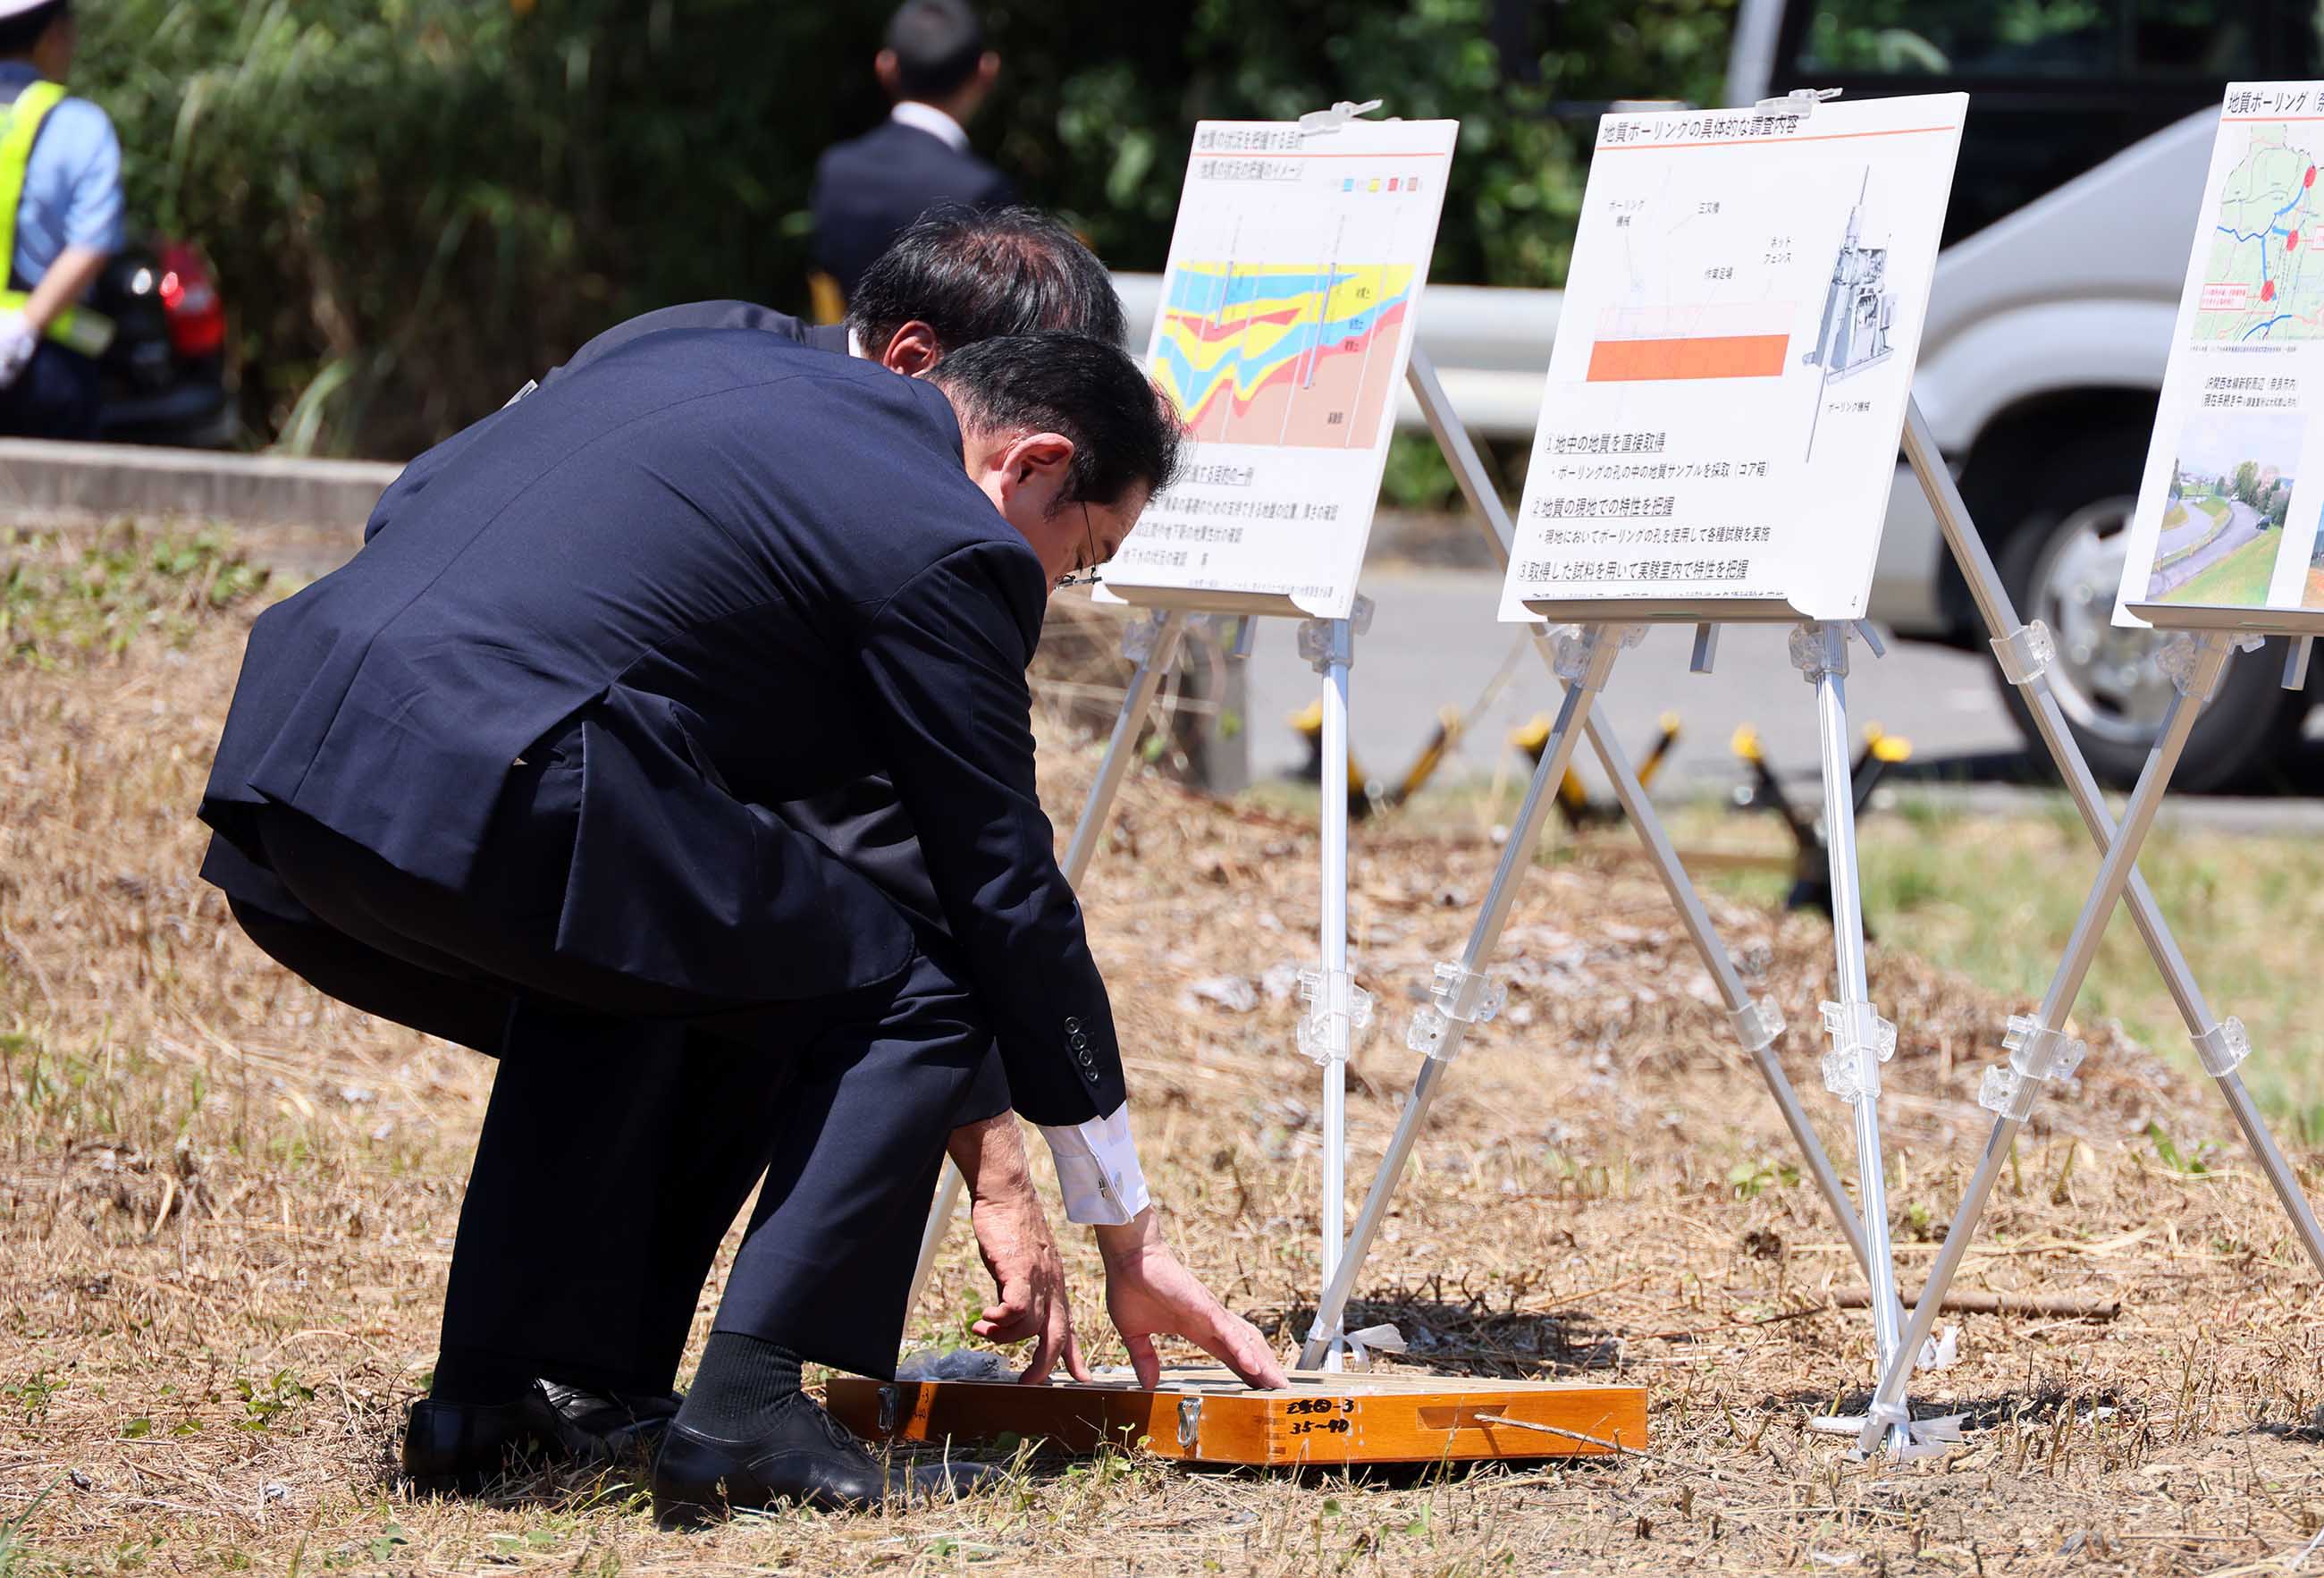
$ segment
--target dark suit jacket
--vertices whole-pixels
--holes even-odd
[[[815,225],[814,254],[819,265],[837,280],[844,292],[852,297],[862,273],[901,231],[934,208],[953,203],[979,208],[1002,207],[1016,200],[1009,178],[971,152],[957,152],[932,133],[890,120],[857,138],[832,146],[819,159],[809,199]]]
[[[641,335],[562,374],[469,431],[355,560],[258,619],[202,813],[247,855],[257,807],[288,805],[415,875],[457,890],[475,873],[479,842],[512,764],[538,741],[583,724],[583,791],[558,932],[560,952],[716,995],[779,999],[835,992],[883,977],[908,954],[914,931],[902,909],[773,809],[887,776],[917,832],[928,881],[996,1031],[1018,1111],[1038,1123],[1073,1123],[1112,1110],[1124,1097],[1110,1010],[1035,794],[1027,667],[1048,590],[1034,554],[966,477],[951,407],[934,387],[761,332],[681,329]]]

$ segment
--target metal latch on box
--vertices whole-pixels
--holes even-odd
[[[1197,1447],[1203,1401],[1201,1394],[1188,1394],[1181,1397],[1177,1409],[1177,1443],[1182,1449],[1192,1451]]]

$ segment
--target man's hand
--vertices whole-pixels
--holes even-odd
[[[981,1253],[997,1287],[996,1297],[970,1329],[986,1340],[1002,1343],[1038,1339],[1031,1361],[1019,1378],[1020,1384],[1044,1384],[1060,1359],[1074,1380],[1092,1380],[1073,1333],[1064,1269],[1038,1203],[1028,1195],[1025,1202],[981,1197],[972,1201],[971,1219]]]
[[[947,1148],[970,1185],[972,1223],[981,1254],[996,1285],[996,1297],[970,1328],[979,1336],[999,1343],[1037,1339],[1032,1359],[1019,1379],[1021,1384],[1044,1384],[1060,1360],[1074,1379],[1085,1381],[1092,1378],[1075,1343],[1063,1267],[1027,1167],[1014,1114],[1007,1113],[954,1131]]]
[[[0,313],[0,389],[12,385],[23,373],[37,350],[39,332],[23,311]]]
[[[1126,1226],[1099,1226],[1096,1231],[1106,1269],[1108,1310],[1122,1339],[1140,1386],[1150,1389],[1158,1384],[1161,1365],[1152,1341],[1157,1334],[1183,1336],[1225,1364],[1251,1387],[1279,1388],[1288,1385],[1286,1374],[1255,1326],[1230,1312],[1179,1262],[1163,1241],[1150,1205]]]

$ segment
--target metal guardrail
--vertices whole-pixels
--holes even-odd
[[[388,464],[111,445],[0,439],[0,511],[78,514],[177,514],[244,522],[272,522],[352,530],[360,527],[379,494],[401,468]],[[1427,289],[1419,320],[1419,340],[1434,363],[1455,408],[1473,433],[1500,438],[1525,438],[1533,433],[1563,293],[1553,291],[1439,285]],[[1163,286],[1158,274],[1115,275],[1129,317],[1131,346],[1146,345]],[[1425,425],[1407,391],[1400,391],[1399,421],[1411,429]]]
[[[1535,431],[1551,347],[1562,309],[1562,291],[1432,284],[1426,289],[1419,315],[1419,342],[1434,362],[1453,406],[1473,433],[1499,438],[1526,438]],[[1115,282],[1130,318],[1130,344],[1146,346],[1161,295],[1163,277],[1150,274],[1116,274]],[[1407,390],[1401,394],[1399,424],[1413,429],[1425,424]]]

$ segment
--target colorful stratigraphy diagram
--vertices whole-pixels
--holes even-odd
[[[2312,257],[2324,226],[2324,189],[2318,189],[2316,154],[2292,141],[2286,126],[2264,124],[2251,129],[2246,155],[2225,175],[2192,330],[2193,339],[2235,343],[2324,337],[2324,266]]]
[[[1152,372],[1179,408],[1196,440],[1338,448],[1370,443],[1394,391],[1398,339],[1407,320],[1416,270],[1406,265],[1256,264],[1222,262],[1180,262],[1170,277]]]

